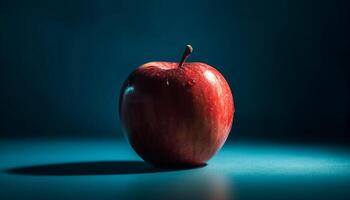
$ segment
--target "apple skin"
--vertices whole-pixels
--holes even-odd
[[[119,106],[119,114],[122,125],[126,132],[129,142],[138,155],[151,164],[162,167],[195,166],[204,165],[222,146],[228,137],[232,124],[235,110],[234,106],[233,97],[229,85],[219,71],[212,67],[204,63],[197,62],[189,63],[184,63],[166,62],[150,62],[141,66],[131,73],[125,82],[120,93]]]

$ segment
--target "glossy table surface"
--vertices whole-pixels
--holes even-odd
[[[313,146],[292,146],[268,144],[254,144],[244,143],[226,144],[218,154],[203,167],[191,169],[157,169],[146,164],[135,154],[127,143],[112,139],[108,140],[55,140],[1,140],[0,145],[0,154],[1,158],[0,167],[0,199],[142,199],[252,199],[350,199],[350,151],[344,148]]]

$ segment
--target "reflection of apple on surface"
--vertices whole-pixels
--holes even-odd
[[[192,51],[192,47],[188,44],[180,63],[170,62],[150,62],[141,66],[129,75],[122,88],[119,103],[119,112],[121,121],[123,126],[126,131],[129,141],[134,150],[146,161],[157,166],[192,166],[205,164],[221,147],[224,143],[230,131],[234,114],[234,107],[232,94],[228,84],[222,75],[214,68],[206,64],[198,62],[188,63],[184,62]]]

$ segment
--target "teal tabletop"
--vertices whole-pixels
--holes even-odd
[[[308,145],[296,145],[238,143],[226,144],[204,167],[181,169],[163,169],[155,168],[145,163],[138,157],[127,143],[112,139],[80,140],[76,139],[64,140],[23,140],[4,140],[0,142],[1,161],[0,166],[0,199],[144,199],[211,199],[215,200],[236,199],[350,199],[350,151],[345,148]]]

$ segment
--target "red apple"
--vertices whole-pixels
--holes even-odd
[[[142,157],[145,161],[157,166],[165,166],[169,167],[180,166],[190,166],[203,165],[221,148],[228,136],[232,125],[234,114],[234,108],[233,97],[229,85],[219,71],[207,64],[198,62],[186,63],[186,59],[192,51],[192,47],[188,44],[180,63],[172,62],[151,62],[144,64],[131,73],[123,85],[120,96],[119,105],[119,113],[121,121],[131,145],[138,155]]]

